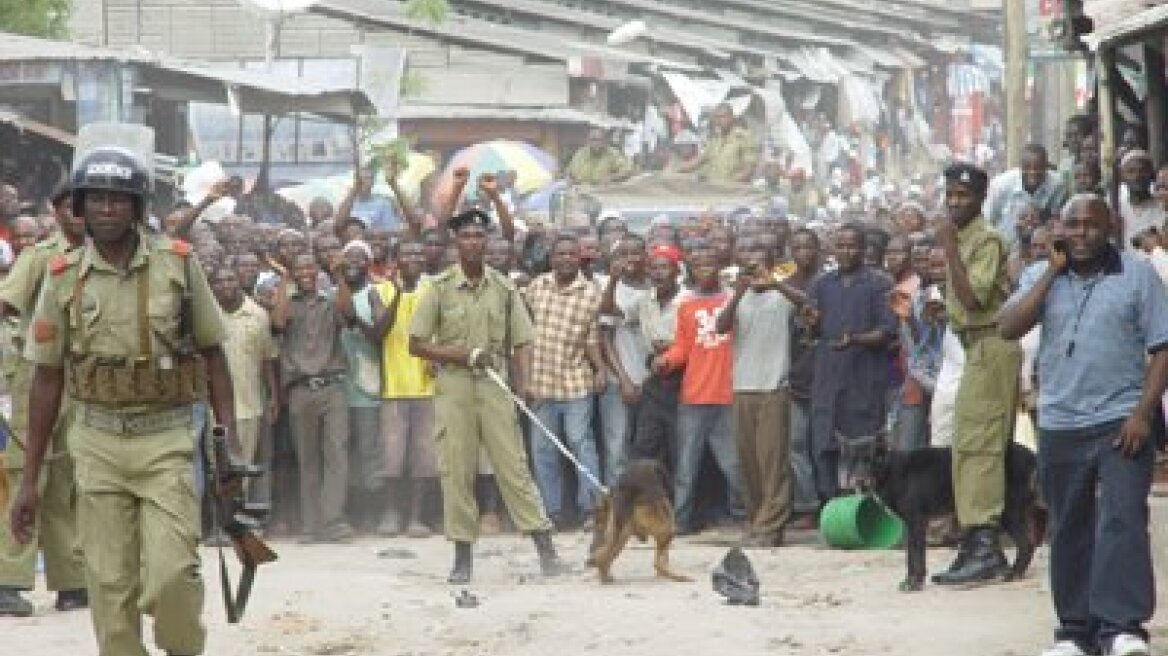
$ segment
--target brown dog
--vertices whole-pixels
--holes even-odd
[[[674,516],[669,494],[668,476],[657,460],[639,459],[630,462],[609,494],[602,496],[596,509],[594,533],[588,565],[597,567],[601,582],[612,583],[611,565],[634,534],[643,543],[650,535],[655,539],[654,567],[658,576],[681,582],[693,580],[671,570],[669,565],[668,550],[675,533]]]

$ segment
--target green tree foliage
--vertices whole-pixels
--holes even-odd
[[[63,37],[67,34],[68,22],[72,8],[72,0],[0,0],[0,31],[42,37]]]
[[[406,15],[416,20],[423,20],[436,25],[444,22],[450,10],[448,0],[407,0],[406,5]]]

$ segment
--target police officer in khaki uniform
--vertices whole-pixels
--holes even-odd
[[[569,179],[576,183],[599,185],[622,181],[628,178],[633,172],[633,166],[626,157],[615,148],[606,142],[605,132],[597,127],[589,131],[588,144],[578,150],[570,161],[566,171]]]
[[[981,214],[987,187],[987,173],[969,164],[956,164],[945,170],[947,219],[940,222],[936,238],[945,251],[948,265],[946,304],[949,326],[965,349],[965,364],[956,397],[953,454],[953,476],[957,518],[965,533],[959,554],[949,569],[932,577],[936,584],[960,585],[994,580],[1007,571],[1007,562],[999,544],[999,526],[1005,502],[1005,452],[1012,438],[1016,411],[1018,374],[1022,357],[1018,343],[1000,338],[997,328],[997,314],[1008,299],[1010,287],[1007,269],[1009,251],[1001,235],[992,228]]]
[[[477,209],[453,217],[448,224],[456,236],[459,262],[432,279],[415,312],[410,329],[410,353],[436,364],[434,407],[437,427],[435,441],[443,500],[446,538],[455,543],[455,563],[448,581],[458,584],[469,582],[472,570],[472,544],[478,536],[479,515],[473,492],[480,448],[485,449],[505,503],[519,530],[533,536],[544,575],[554,575],[563,570],[550,537],[551,526],[529,468],[512,401],[483,370],[488,367],[506,377],[509,345],[514,348],[515,393],[525,399],[531,360],[532,323],[521,297],[506,276],[483,264],[489,217]]]
[[[44,501],[30,541],[23,545],[14,544],[10,531],[0,531],[0,615],[27,616],[34,612],[34,605],[20,596],[20,591],[34,588],[37,549],[43,552],[46,583],[49,590],[58,591],[55,608],[62,611],[82,608],[88,605],[83,568],[77,542],[73,465],[66,448],[65,431],[72,411],[66,395],[51,438],[52,450],[39,482],[39,491]],[[32,310],[49,260],[77,248],[84,241],[84,224],[70,212],[71,190],[66,187],[54,194],[51,199],[59,228],[51,237],[21,251],[9,274],[0,283],[0,311],[6,318],[15,320],[10,341],[13,350],[5,354],[5,374],[12,397],[12,414],[8,424],[19,440],[27,434],[29,401],[28,388],[34,366],[21,353]],[[4,453],[4,468],[13,488],[19,487],[25,460],[23,447],[11,438]]]
[[[26,353],[36,367],[32,378],[27,471],[40,471],[63,391],[67,390],[77,406],[68,437],[76,468],[78,519],[99,656],[147,656],[141,637],[142,613],[152,614],[156,645],[170,656],[202,654],[206,635],[201,619],[204,591],[197,552],[199,508],[194,479],[193,406],[209,383],[210,400],[219,424],[226,428],[228,445],[238,454],[231,382],[221,345],[224,340],[223,321],[202,269],[193,261],[187,245],[157,235],[143,225],[152,182],[144,158],[122,147],[79,148],[73,172],[73,213],[83,217],[90,240],[84,247],[52,260],[33,314]],[[41,501],[33,478],[26,475],[11,512],[11,529],[19,542],[27,542]]]
[[[698,158],[680,168],[682,172],[698,172],[702,178],[710,182],[725,184],[746,184],[750,182],[755,170],[759,154],[757,144],[747,129],[737,124],[730,104],[722,103],[716,107],[711,117],[712,128],[711,133],[706,141]]]

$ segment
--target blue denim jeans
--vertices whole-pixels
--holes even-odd
[[[1050,530],[1050,588],[1059,624],[1055,640],[1073,640],[1086,650],[1107,647],[1110,639],[1121,632],[1147,637],[1143,626],[1153,616],[1155,591],[1148,523],[1149,519],[1148,498],[1152,482],[1155,454],[1151,441],[1134,457],[1126,457],[1112,445],[1122,424],[1114,422],[1097,427],[1065,431],[1040,431],[1038,459],[1041,489],[1049,510]]]
[[[718,466],[727,481],[727,501],[732,513],[744,514],[742,501],[737,447],[734,434],[732,405],[693,405],[684,403],[679,406],[678,423],[678,459],[674,483],[674,496],[676,523],[680,532],[689,532],[695,528],[694,503],[696,481],[706,445],[710,446]]]
[[[915,405],[907,405],[898,400],[893,421],[891,445],[892,450],[909,451],[925,448],[929,445],[928,420],[930,405],[929,398],[922,403]]]
[[[811,446],[810,400],[792,399],[790,410],[790,437],[791,451],[790,460],[794,481],[793,507],[796,513],[816,513],[819,509],[820,501],[816,486]]]
[[[619,384],[610,382],[599,400],[600,421],[603,440],[604,458],[605,465],[603,481],[606,486],[612,487],[623,470],[627,461],[632,435],[632,419],[635,409],[627,405],[622,398]]]
[[[557,435],[560,440],[593,475],[599,478],[600,469],[592,427],[592,396],[587,396],[569,400],[539,400],[533,403],[533,410],[543,424]],[[560,516],[562,509],[562,455],[537,426],[532,425],[530,430],[542,433],[530,437],[536,481],[548,515]],[[582,474],[578,482],[577,505],[582,513],[591,513],[595,510],[597,492]]]

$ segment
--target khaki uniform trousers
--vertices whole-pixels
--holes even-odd
[[[201,620],[204,592],[197,549],[199,530],[199,503],[195,489],[193,460],[195,444],[190,424],[154,432],[124,435],[87,426],[79,415],[69,434],[75,464],[78,493],[78,522],[99,656],[148,656],[141,639],[143,613],[153,615],[155,644],[165,653],[200,654],[204,649],[205,629]]]
[[[972,338],[962,338],[965,349],[965,364],[958,388],[954,411],[953,473],[955,502],[958,520],[962,527],[997,526],[1004,508],[1006,480],[1005,458],[1006,448],[1013,436],[1017,399],[1017,381],[1023,353],[1016,342],[1002,340],[992,328],[973,333]]]
[[[67,429],[72,417],[71,404],[66,402],[63,406],[52,437],[52,444],[38,483],[41,504],[31,540],[23,546],[16,544],[9,530],[0,530],[0,586],[28,590],[35,588],[36,555],[40,550],[44,555],[46,586],[51,591],[85,589],[85,578],[76,525],[76,492],[73,463],[67,449]],[[5,518],[23,479],[25,454],[20,446],[11,439],[4,454],[4,467],[13,498],[4,503]],[[26,439],[27,412],[14,412],[13,429],[21,440]]]
[[[44,553],[46,588],[51,591],[80,590],[86,587],[82,558],[78,541],[76,518],[76,488],[74,482],[72,461],[66,453],[52,459],[44,468],[38,484],[41,504],[31,540],[23,546],[16,544],[9,530],[0,530],[0,587],[32,590],[35,586],[36,557],[39,550]],[[19,489],[24,473],[23,469],[6,467],[6,474],[14,492]],[[4,518],[8,516],[10,504],[6,508]]]
[[[736,391],[734,400],[735,430],[743,495],[746,507],[748,528],[752,535],[769,538],[780,538],[791,514],[793,494],[790,439],[790,393],[784,389],[770,392]]]
[[[437,377],[434,401],[437,424],[435,446],[443,499],[445,535],[449,541],[472,542],[478,538],[479,513],[474,494],[474,481],[479,468],[479,448],[485,449],[504,502],[518,529],[525,533],[550,530],[551,525],[531,472],[516,418],[516,411],[510,398],[490,378],[467,371],[444,371]]]

